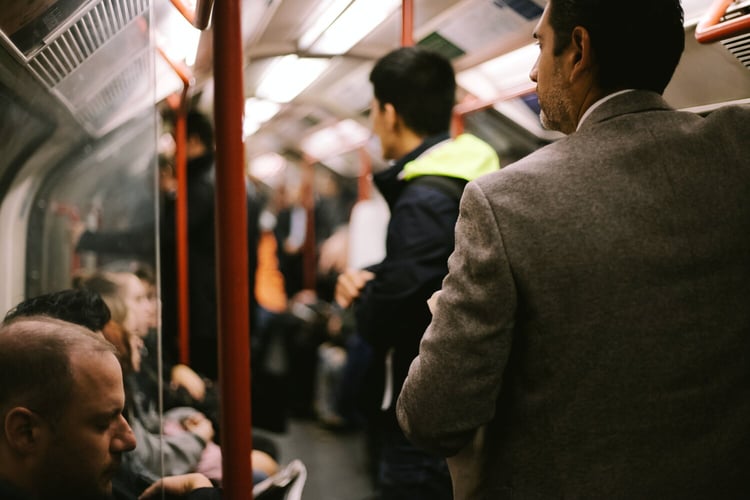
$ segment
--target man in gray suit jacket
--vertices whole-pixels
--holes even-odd
[[[678,0],[550,0],[535,31],[541,52],[530,76],[536,82],[544,124],[570,135],[510,166],[470,183],[463,194],[455,247],[441,294],[431,301],[434,315],[398,400],[398,419],[411,441],[449,457],[456,499],[541,499],[564,498],[627,499],[750,498],[750,270],[750,108],[726,107],[704,117],[671,109],[661,97],[684,48],[682,13]]]

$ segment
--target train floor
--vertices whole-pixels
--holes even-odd
[[[259,430],[253,431],[271,438],[278,445],[281,464],[285,464],[295,459],[300,459],[307,468],[307,479],[302,496],[302,500],[371,500],[376,498],[369,475],[365,434],[361,431],[338,432],[325,429],[314,420],[302,419],[291,419],[286,433],[280,434]]]

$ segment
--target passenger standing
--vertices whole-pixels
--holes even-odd
[[[112,492],[112,478],[125,452],[136,447],[132,431],[122,415],[125,402],[122,376],[114,348],[99,335],[73,324],[42,317],[16,319],[0,327],[0,455],[0,498],[11,500],[48,500],[66,498],[89,499],[106,499]]]
[[[340,275],[336,288],[336,300],[344,308],[354,303],[358,331],[374,349],[374,360],[371,368],[379,386],[370,396],[371,404],[376,410],[376,426],[381,433],[382,448],[378,481],[383,499],[446,499],[451,497],[450,478],[443,458],[412,447],[398,427],[395,415],[395,402],[410,362],[416,356],[420,338],[431,318],[425,301],[439,287],[447,271],[447,259],[454,247],[454,227],[458,213],[458,201],[466,181],[499,168],[498,158],[490,146],[470,135],[463,135],[452,141],[448,133],[455,97],[455,78],[451,63],[439,55],[418,47],[396,49],[378,61],[369,76],[375,91],[370,113],[374,132],[380,139],[384,158],[396,161],[389,169],[376,175],[375,183],[389,204],[391,216],[387,233],[387,254],[382,262],[365,270],[353,270]]]
[[[550,0],[536,28],[540,54],[530,76],[537,84],[543,124],[570,135],[505,168],[468,185],[463,197],[449,273],[434,303],[434,319],[426,332],[398,402],[399,419],[411,441],[450,458],[457,499],[547,498],[668,499],[748,498],[750,461],[750,227],[750,108],[721,108],[704,117],[671,109],[661,97],[680,58],[684,43],[683,13],[678,0]]]
[[[213,126],[207,117],[196,111],[190,111],[187,117],[187,178],[189,277],[189,311],[191,368],[213,380],[218,379],[217,295],[215,266],[216,262],[215,233],[215,163]],[[247,203],[248,217],[248,227],[246,233],[248,241],[248,275],[250,295],[249,313],[252,318],[255,307],[254,291],[254,280],[257,263],[258,221],[258,206],[252,192],[248,191]],[[163,292],[162,296],[165,337],[176,332],[177,305],[176,300],[177,285],[175,276],[166,276],[163,282]],[[164,249],[161,255],[175,255],[174,205],[172,201],[165,209]],[[170,265],[165,262],[162,268],[166,268]],[[249,191],[253,187],[248,183]]]

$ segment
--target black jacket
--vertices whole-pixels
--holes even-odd
[[[217,314],[215,215],[215,173],[213,152],[188,161],[188,197],[189,307],[189,315],[191,346],[191,366],[198,372],[214,380],[218,377],[217,350]],[[257,256],[259,204],[250,185],[247,200],[248,275],[250,303],[247,307],[250,315],[255,308],[254,288]],[[163,262],[163,286],[162,303],[165,336],[175,338],[177,330],[177,307],[176,262],[172,259]],[[165,206],[162,256],[174,256],[176,245],[175,211],[174,200],[169,200]]]
[[[389,205],[391,216],[387,230],[386,255],[383,261],[369,268],[377,276],[366,285],[355,305],[358,332],[373,347],[374,359],[369,376],[368,398],[373,410],[380,405],[383,392],[384,360],[389,350],[393,349],[393,394],[392,403],[385,417],[385,426],[397,428],[394,406],[410,363],[418,353],[419,342],[431,319],[427,303],[428,298],[441,287],[442,280],[447,273],[447,261],[454,248],[454,229],[458,214],[458,201],[436,187],[412,181],[401,180],[399,176],[405,165],[436,144],[449,138],[446,134],[429,138],[387,170],[374,177],[375,183]]]

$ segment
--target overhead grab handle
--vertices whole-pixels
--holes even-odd
[[[196,5],[194,10],[185,4],[183,0],[171,0],[171,2],[184,17],[196,28],[203,31],[208,26],[213,6],[213,0],[197,0]]]
[[[715,0],[704,17],[700,21],[696,28],[695,35],[696,40],[700,43],[707,44],[743,34],[750,31],[750,13],[722,22],[721,21],[734,0]]]

